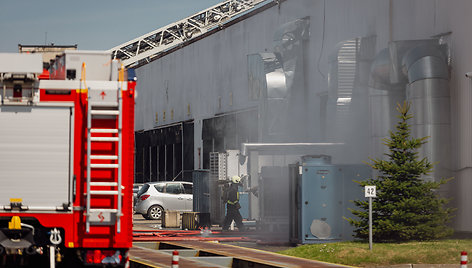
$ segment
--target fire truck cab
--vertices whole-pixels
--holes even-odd
[[[111,60],[110,53],[99,51],[87,51],[67,50],[57,57],[48,71],[43,70],[42,56],[38,54],[0,53],[0,266],[34,263],[36,267],[62,265],[66,267],[86,265],[103,265],[125,266],[128,260],[127,253],[132,244],[132,192],[134,157],[134,119],[135,77],[129,76],[118,60]]]

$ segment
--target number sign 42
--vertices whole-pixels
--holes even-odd
[[[365,197],[376,197],[376,186],[365,186]]]

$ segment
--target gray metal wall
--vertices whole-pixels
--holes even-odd
[[[371,122],[366,125],[351,123],[347,132],[331,127],[329,112],[323,107],[330,104],[331,93],[329,89],[330,58],[339,43],[356,38],[375,37],[375,54],[388,47],[389,41],[426,39],[445,32],[453,32],[445,37],[452,53],[450,89],[452,142],[451,147],[451,173],[455,178],[447,190],[449,196],[454,198],[453,205],[459,209],[453,226],[460,231],[472,231],[472,216],[468,213],[472,208],[472,195],[468,194],[472,187],[472,139],[472,85],[463,74],[472,70],[472,37],[470,33],[472,2],[464,0],[288,0],[278,5],[232,25],[137,69],[138,81],[138,94],[136,112],[136,130],[147,130],[194,118],[194,144],[195,168],[201,160],[198,152],[202,147],[202,120],[217,115],[250,108],[258,108],[261,100],[252,100],[249,95],[247,55],[274,51],[274,33],[285,23],[309,16],[309,39],[304,41],[303,62],[303,101],[301,110],[291,112],[289,136],[308,142],[323,142],[333,137],[329,131],[340,131],[346,135],[335,135],[339,142],[351,142],[353,149],[333,152],[333,162],[346,163],[359,163],[369,157],[377,157],[379,152],[375,145],[363,142],[371,140]],[[374,118],[367,109],[360,109],[361,113],[352,115],[350,122],[361,122],[363,117]]]
[[[184,120],[195,119],[195,151],[202,146],[201,136],[202,119],[212,117],[216,114],[229,112],[258,106],[259,100],[250,100],[248,86],[247,55],[273,50],[275,33],[282,24],[305,17],[310,16],[310,38],[306,41],[304,55],[304,78],[305,92],[303,98],[305,108],[292,116],[291,122],[299,122],[289,127],[294,131],[288,134],[309,133],[303,140],[319,141],[324,132],[320,127],[320,92],[327,92],[328,58],[332,47],[343,40],[376,34],[386,45],[388,22],[388,2],[372,0],[368,1],[327,1],[326,8],[323,1],[303,1],[289,0],[209,36],[139,68],[137,74],[139,79],[136,118],[136,130],[146,130]],[[195,155],[195,166],[198,166],[198,155]],[[367,158],[367,151],[362,156]],[[358,3],[369,3],[362,6]]]

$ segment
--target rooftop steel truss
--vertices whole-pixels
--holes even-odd
[[[259,4],[268,0],[228,0],[188,17],[151,32],[108,50],[110,52],[112,52],[113,59],[121,59],[125,66],[131,66],[143,62],[148,62],[160,53],[201,35],[213,28],[222,26],[224,23],[237,16],[254,8]]]

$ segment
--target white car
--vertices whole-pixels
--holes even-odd
[[[134,206],[136,213],[142,214],[143,218],[155,220],[161,219],[164,210],[179,211],[193,211],[193,196],[192,192],[193,184],[189,182],[163,181],[161,182],[145,183],[137,193],[137,199]]]

